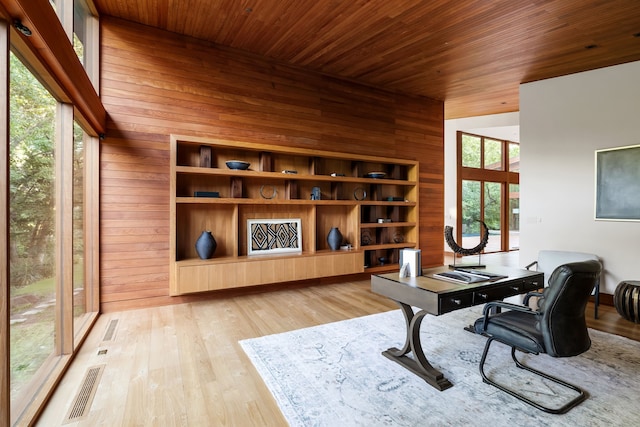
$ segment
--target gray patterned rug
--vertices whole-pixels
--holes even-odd
[[[455,386],[440,393],[400,366],[380,354],[389,347],[402,347],[404,340],[404,318],[399,310],[263,337],[241,341],[242,346],[273,395],[290,426],[434,426],[640,426],[638,406],[640,399],[640,343],[617,336],[591,330],[592,346],[588,352],[573,358],[555,359],[545,355],[524,357],[525,363],[561,377],[588,390],[590,396],[585,402],[563,415],[552,415],[541,412],[482,382],[478,369],[478,364],[486,338],[464,331],[463,327],[479,317],[481,308],[475,307],[437,317],[427,316],[422,323],[421,338],[428,358]],[[512,366],[509,347],[493,343],[486,368],[490,377],[506,382],[543,400],[565,398],[553,383],[533,378],[524,371]]]

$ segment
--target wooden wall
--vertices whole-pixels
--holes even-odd
[[[269,144],[413,159],[420,160],[420,244],[424,265],[440,265],[443,261],[444,196],[443,103],[426,98],[400,95],[305,71],[182,36],[103,16],[101,51],[101,97],[109,116],[106,139],[101,143],[101,310],[109,311],[187,301],[189,297],[169,297],[169,135],[173,133]]]

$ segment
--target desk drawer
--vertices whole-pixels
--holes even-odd
[[[442,314],[459,309],[472,306],[473,304],[473,295],[470,291],[469,293],[460,294],[453,296],[446,296],[441,298],[439,302],[440,306],[439,313]]]
[[[538,290],[544,288],[544,282],[542,278],[540,280],[534,279],[523,279],[523,290],[526,292]]]
[[[473,304],[476,305],[485,303],[491,301],[499,300],[516,295],[524,294],[530,291],[539,289],[541,285],[540,281],[533,279],[523,279],[519,280],[515,280],[508,284],[504,284],[474,292],[473,295]]]
[[[523,287],[521,283],[513,283],[508,285],[499,286],[479,291],[475,291],[473,296],[474,304],[482,304],[490,301],[501,300],[505,298],[523,293]]]
[[[543,287],[542,281],[534,278],[522,278],[524,279],[515,280],[511,282],[511,284],[503,286],[501,288],[503,292],[502,298],[504,298],[515,295],[523,294],[533,290],[537,290]]]

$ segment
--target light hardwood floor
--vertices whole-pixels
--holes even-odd
[[[85,418],[63,425],[70,426],[287,426],[272,397],[238,343],[239,340],[297,329],[396,309],[395,303],[370,292],[370,281],[364,280],[279,290],[263,293],[229,296],[199,302],[147,309],[119,312],[102,315],[37,423],[43,426],[59,426],[65,423],[66,415],[89,368],[104,365],[104,369],[90,410]],[[600,305],[600,319],[593,320],[591,304],[588,308],[588,326],[640,340],[640,326],[621,318],[613,307]],[[513,254],[492,259],[501,263],[514,265]],[[118,320],[112,339],[106,340],[109,328]]]

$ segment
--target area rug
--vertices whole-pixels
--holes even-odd
[[[640,425],[640,413],[637,408],[640,401],[640,343],[618,336],[591,330],[592,348],[578,357],[558,359],[543,355],[525,355],[523,360],[532,366],[563,378],[586,389],[590,395],[585,402],[563,415],[547,414],[527,405],[483,382],[477,368],[486,339],[462,329],[480,316],[481,308],[475,307],[439,316],[426,316],[421,326],[421,340],[431,363],[453,383],[453,387],[440,392],[380,353],[390,347],[403,347],[405,333],[404,318],[399,310],[242,341],[240,343],[276,400],[283,414],[291,426],[577,426],[623,426]],[[488,375],[544,401],[566,398],[554,384],[536,378],[512,365],[509,347],[494,343],[486,367]]]

